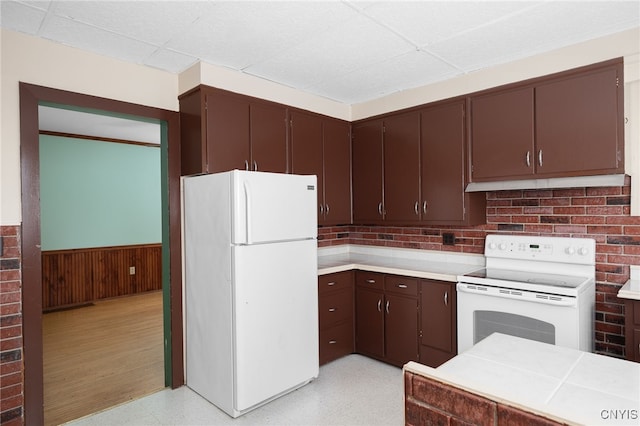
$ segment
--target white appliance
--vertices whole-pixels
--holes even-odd
[[[317,198],[316,177],[235,170],[228,172],[183,178],[183,211],[186,337],[186,385],[234,418],[247,412],[307,383],[319,375],[317,274]]]
[[[487,235],[485,242],[486,268],[469,274],[458,276],[457,294],[458,349],[461,353],[492,333],[497,332],[590,352],[594,350],[595,292],[595,243],[594,239],[508,235]]]

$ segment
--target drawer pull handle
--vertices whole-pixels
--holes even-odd
[[[398,284],[398,286],[397,287],[405,289],[409,287],[405,284]]]
[[[367,279],[366,282],[370,284],[375,284],[376,281],[373,279]]]
[[[333,282],[330,282],[326,284],[329,286],[333,286],[337,283]]]
[[[336,308],[329,308],[329,312],[335,312],[336,310]]]
[[[338,342],[335,340],[331,340],[330,339],[329,344],[335,344]]]

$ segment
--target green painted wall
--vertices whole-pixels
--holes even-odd
[[[161,148],[45,135],[40,135],[40,170],[42,250],[50,250],[114,246],[151,243],[162,242],[161,207]]]

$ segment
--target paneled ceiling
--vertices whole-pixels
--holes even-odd
[[[176,73],[180,73],[199,61],[224,67],[347,104],[356,104],[401,91],[456,77],[489,67],[640,26],[640,1],[322,1],[74,1],[52,0],[48,1],[2,0],[0,4],[1,26],[95,53]]]

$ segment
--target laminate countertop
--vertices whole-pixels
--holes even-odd
[[[457,282],[457,276],[483,268],[486,262],[483,255],[436,251],[409,249],[386,248],[382,247],[349,245],[338,246],[318,249],[318,275],[322,275],[356,269],[361,270],[453,282]]]
[[[404,366],[405,370],[431,378],[481,396],[561,422],[589,425],[640,425],[640,364],[624,360],[501,334],[495,333],[435,369],[412,361]]]
[[[625,284],[619,291],[617,295],[620,298],[638,300],[640,300],[640,267],[633,265],[630,268],[630,278]]]

